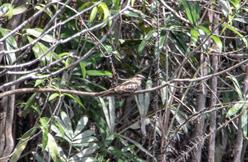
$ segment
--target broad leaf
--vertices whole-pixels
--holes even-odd
[[[26,29],[27,34],[31,35],[37,38],[41,37],[42,33],[44,32],[43,29],[39,28],[35,28],[31,29]],[[53,43],[57,41],[56,40],[53,36],[46,34],[47,35],[43,35],[41,39],[42,40],[49,43]]]
[[[230,117],[237,114],[243,107],[244,106],[244,102],[238,102],[232,106],[228,111],[226,115],[226,117]]]

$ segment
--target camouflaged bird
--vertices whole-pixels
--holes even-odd
[[[103,92],[102,92],[101,96],[105,96],[116,95],[114,94],[119,95],[125,95],[133,93],[140,88],[141,88],[142,81],[145,77],[142,75],[138,74],[136,75],[132,78],[131,78],[126,81],[115,87],[110,89]]]

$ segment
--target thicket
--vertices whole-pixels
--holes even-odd
[[[248,2],[244,0],[228,0],[192,1],[182,0],[176,1],[152,0],[13,0],[1,0],[0,5],[0,157],[0,162],[31,161],[45,162],[52,161],[56,162],[107,161],[164,161],[218,162],[231,161],[235,162],[248,161],[247,151],[248,107],[247,97],[248,83],[248,45],[247,41],[248,21]],[[120,84],[125,79],[132,78],[136,74],[142,74],[145,78],[141,89],[131,94],[126,95],[100,96],[99,93]]]

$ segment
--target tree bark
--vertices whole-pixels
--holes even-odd
[[[203,116],[200,116],[197,120],[195,133],[194,134],[194,142],[197,147],[194,149],[192,158],[192,162],[200,162],[201,160],[201,155],[204,142],[204,130],[205,120]],[[207,90],[204,79],[199,86],[200,90],[199,94],[197,98],[197,110],[198,112],[204,110],[206,102]],[[207,57],[204,56],[204,54],[201,54],[201,61],[200,59],[201,66],[200,68],[201,72],[201,76],[207,75],[207,70],[208,72],[207,65]]]
[[[5,162],[9,161],[10,156],[13,150],[15,144],[14,141],[14,134],[13,127],[14,121],[15,103],[15,96],[13,93],[13,95],[6,97],[3,98],[0,107],[0,111],[1,115],[0,120],[0,146],[0,157],[7,157],[2,159],[1,158],[0,162]],[[8,29],[14,29],[20,24],[22,15],[21,14],[15,16],[7,23]],[[2,78],[1,77],[2,81],[8,82],[16,80],[16,75],[7,76]],[[18,6],[26,2],[22,0],[15,0],[11,2],[13,3],[11,4]],[[4,50],[4,47],[2,41],[0,51]],[[16,86],[14,85],[10,87],[11,90],[15,90]],[[10,60],[11,64],[17,60]],[[10,53],[14,55],[15,55],[15,59],[16,57],[16,53]],[[2,56],[1,59],[2,63],[3,61]]]
[[[215,155],[216,149],[215,151],[216,145],[216,141],[215,143],[216,137],[216,111],[214,111],[210,113],[210,121],[209,130],[210,134],[208,146],[208,162],[215,162]],[[218,85],[218,81],[217,76],[213,76],[211,80],[211,86],[210,84],[211,92],[211,98],[210,109],[214,109],[216,104],[217,104],[217,100],[218,94],[217,95],[218,88],[217,90]],[[212,53],[211,58],[212,67],[213,73],[217,73],[218,71],[218,63],[219,65],[218,58],[218,53],[222,50],[217,47],[212,47],[217,51]],[[218,15],[213,12],[213,10],[210,10],[209,13],[209,20],[213,23],[215,22],[213,18],[218,18]],[[215,33],[218,34],[218,32],[216,29]],[[211,30],[212,29],[215,27],[211,26]],[[215,46],[214,44],[211,46]],[[219,19],[215,19],[217,20]]]

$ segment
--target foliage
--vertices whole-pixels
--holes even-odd
[[[248,45],[247,34],[247,2],[240,0],[196,1],[183,0],[175,1],[153,0],[99,0],[89,1],[85,0],[47,1],[11,1],[2,0],[0,4],[0,132],[0,156],[12,162],[19,161],[29,161],[33,159],[40,162],[47,161],[61,162],[98,161],[201,161],[241,161],[248,157],[246,145],[241,145],[248,137],[247,100],[248,80],[247,49]],[[142,74],[146,78],[142,85],[142,93],[106,96],[96,95],[100,92],[107,90],[117,85],[125,79],[130,78],[136,74]],[[2,142],[11,139],[13,142]],[[217,151],[218,155],[211,155]]]

